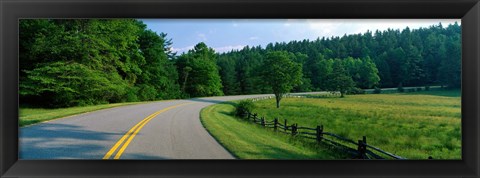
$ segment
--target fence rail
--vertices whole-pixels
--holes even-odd
[[[388,159],[386,158],[395,159],[406,159],[406,158],[393,154],[371,145],[367,144],[366,136],[363,136],[361,140],[355,141],[330,132],[324,132],[324,128],[323,125],[317,126],[316,128],[302,127],[298,126],[296,123],[288,125],[286,118],[282,124],[277,117],[269,121],[263,117],[259,117],[257,113],[246,112],[243,118],[254,123],[266,128],[271,128],[275,131],[286,134],[307,139],[315,140],[319,143],[325,143],[340,149],[352,155],[357,159]],[[383,155],[384,156],[380,156],[379,153]]]

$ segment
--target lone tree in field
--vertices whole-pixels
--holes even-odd
[[[285,93],[289,92],[297,85],[301,83],[302,73],[302,69],[301,64],[296,63],[289,59],[289,53],[284,51],[275,51],[267,53],[263,66],[262,78],[267,85],[271,88],[275,96],[277,109],[280,107],[280,101]]]
[[[327,90],[333,92],[337,92],[338,90],[341,94],[341,97],[344,97],[344,94],[355,87],[355,83],[352,79],[352,78],[347,72],[343,63],[340,59],[336,59],[333,64],[333,69],[328,78],[327,83]]]

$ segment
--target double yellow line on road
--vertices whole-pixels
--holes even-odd
[[[115,155],[113,159],[119,159],[125,150],[136,135],[147,123],[158,115],[164,112],[177,107],[189,104],[192,104],[190,103],[182,103],[184,104],[180,104],[168,107],[158,111],[148,116],[134,126],[123,136],[116,143],[105,155],[102,159],[110,159],[110,157],[114,154],[116,150],[120,147],[118,151]]]

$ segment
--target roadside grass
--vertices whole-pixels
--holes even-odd
[[[429,155],[436,159],[461,159],[461,98],[460,90],[444,90],[440,91],[424,91],[408,93],[383,94],[349,95],[344,98],[282,98],[280,109],[275,108],[275,99],[261,100],[256,102],[255,112],[269,120],[277,117],[281,123],[287,118],[289,125],[297,122],[299,126],[312,127],[319,125],[324,125],[324,131],[334,133],[355,140],[361,139],[363,135],[367,137],[367,143],[387,151],[409,159],[427,159]]]
[[[21,127],[51,120],[65,117],[84,113],[104,109],[111,108],[115,107],[128,105],[146,103],[144,102],[130,102],[126,103],[122,103],[106,104],[90,106],[84,106],[65,108],[48,109],[42,108],[19,108],[19,126]]]
[[[228,102],[217,104],[202,109],[201,114],[201,121],[204,126],[215,139],[236,157],[242,159],[347,159],[348,155],[343,154],[314,143],[308,142],[304,142],[299,139],[295,139],[288,135],[274,132],[270,129],[266,129],[262,127],[232,116],[234,109],[234,103]]]

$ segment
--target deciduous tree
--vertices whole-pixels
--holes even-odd
[[[262,78],[266,85],[270,86],[275,96],[277,109],[280,107],[280,102],[284,94],[289,92],[297,85],[301,83],[302,73],[302,69],[301,64],[295,63],[289,58],[290,54],[284,51],[273,51],[267,53],[263,66]]]
[[[222,89],[222,85],[221,80],[216,62],[216,55],[213,49],[208,47],[205,43],[202,42],[195,45],[194,49],[188,51],[188,53],[181,55],[176,63],[179,71],[184,71],[180,77],[180,81],[185,83],[185,91],[188,95],[192,97],[211,96],[216,96],[223,95]],[[187,71],[184,69],[188,69],[191,68],[191,70]]]

